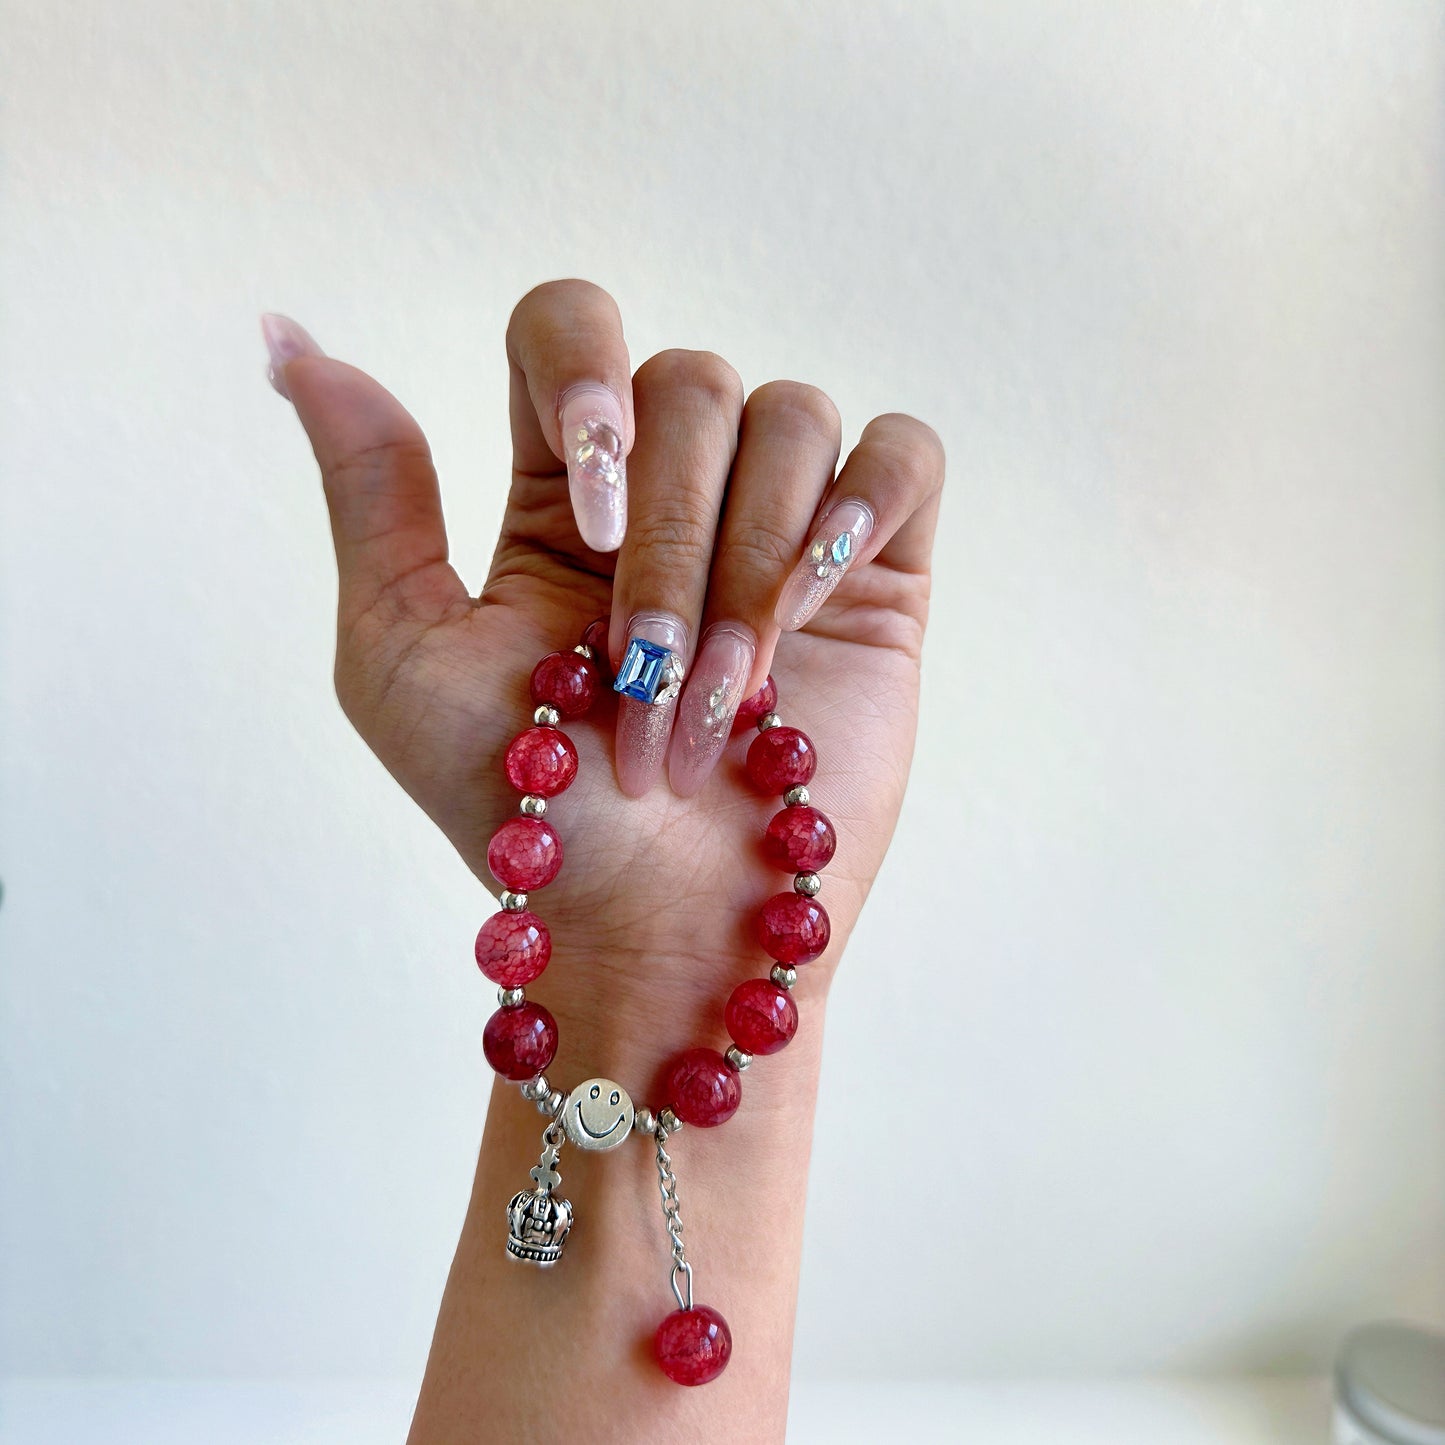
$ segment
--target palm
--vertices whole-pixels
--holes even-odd
[[[558,479],[517,477],[489,581],[477,602],[461,598],[455,577],[444,563],[414,572],[351,628],[338,667],[338,689],[353,720],[389,770],[446,833],[470,868],[493,889],[484,854],[491,831],[514,811],[516,800],[501,771],[501,753],[532,711],[526,683],[539,656],[577,640],[587,623],[611,609],[611,561],[582,547]],[[727,967],[750,953],[749,926],[758,902],[784,883],[758,854],[757,841],[772,805],[748,786],[740,768],[751,732],[734,740],[713,780],[696,799],[680,800],[661,782],[643,799],[629,799],[617,788],[611,763],[613,700],[609,691],[588,717],[565,725],[582,758],[578,780],[552,807],[567,852],[563,871],[544,896],[559,961],[573,957],[682,961],[666,975],[678,980]],[[840,841],[826,896],[836,938],[847,937],[887,845],[903,795],[916,717],[919,649],[927,600],[927,577],[874,566],[848,578],[808,629],[781,639],[773,669],[783,715],[807,730],[822,759],[812,793],[836,823]],[[398,646],[398,615],[409,623]]]

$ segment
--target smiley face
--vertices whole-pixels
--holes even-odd
[[[569,1140],[579,1148],[589,1150],[607,1150],[615,1147],[627,1137],[633,1127],[634,1111],[632,1102],[626,1091],[613,1081],[601,1077],[584,1081],[571,1091],[564,1107],[562,1122]]]

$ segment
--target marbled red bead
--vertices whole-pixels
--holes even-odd
[[[608,647],[609,643],[610,617],[603,617],[595,620],[587,626],[582,635],[582,642],[591,647],[595,655],[594,660],[600,675],[611,681],[611,672]]]
[[[797,1007],[789,992],[767,979],[755,978],[744,981],[732,991],[725,1008],[725,1024],[736,1046],[750,1054],[767,1055],[779,1051],[791,1041],[797,1030],[799,1019]]]
[[[830,820],[819,810],[809,805],[797,805],[781,809],[769,822],[763,840],[764,856],[772,863],[789,871],[816,871],[824,867],[833,857],[836,846],[836,835]]]
[[[793,787],[807,784],[815,773],[817,761],[816,752],[809,737],[797,728],[780,725],[759,734],[749,748],[746,761],[746,771],[753,784],[765,792],[784,793]]]
[[[475,956],[479,968],[488,979],[504,988],[524,987],[543,972],[549,962],[551,950],[550,932],[543,920],[529,910],[511,911],[502,910],[485,921],[476,938]]]
[[[670,1064],[665,1072],[662,1095],[667,1105],[684,1124],[713,1128],[731,1118],[741,1102],[741,1082],[739,1074],[718,1051],[710,1048],[694,1048],[681,1053]]]
[[[527,892],[546,885],[558,875],[564,859],[561,839],[545,819],[517,817],[502,824],[492,836],[487,848],[487,861],[493,876],[508,889],[517,892]]]
[[[664,1373],[674,1382],[689,1386],[705,1384],[718,1377],[727,1365],[732,1349],[732,1341],[729,1327],[720,1313],[708,1306],[697,1306],[688,1310],[677,1310],[666,1316],[657,1329],[654,1339],[654,1354]]]
[[[777,894],[764,903],[759,913],[758,936],[764,950],[776,961],[789,965],[810,962],[826,950],[830,937],[830,921],[824,908],[813,899],[791,892]]]
[[[573,651],[549,653],[540,660],[531,675],[530,690],[533,703],[552,705],[563,718],[575,718],[583,715],[591,708],[599,691],[601,678],[596,664]]]
[[[514,1081],[528,1080],[548,1067],[555,1056],[558,1039],[558,1029],[554,1018],[546,1009],[528,1000],[516,1006],[499,1008],[490,1018],[484,1028],[483,1047],[488,1063],[501,1077]]]
[[[551,797],[567,789],[575,779],[578,768],[578,757],[575,747],[568,736],[554,727],[536,726],[523,730],[510,743],[504,759],[504,770],[509,781],[520,793]]]
[[[741,703],[735,716],[733,729],[734,733],[744,728],[755,725],[759,718],[767,713],[775,710],[778,696],[776,685],[770,674],[760,689]]]

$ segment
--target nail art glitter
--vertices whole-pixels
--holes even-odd
[[[577,526],[585,543],[596,551],[614,551],[620,546],[626,527],[626,476],[621,405],[616,396],[604,387],[592,385],[573,389],[564,400],[559,418],[563,453]]]
[[[871,508],[860,499],[847,499],[836,504],[825,517],[818,533],[805,549],[802,558],[785,584],[777,605],[775,618],[781,630],[792,631],[804,626],[835,588],[873,531],[875,520]]]

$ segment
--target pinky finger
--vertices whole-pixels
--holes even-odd
[[[887,414],[870,422],[823,500],[801,556],[779,594],[774,618],[781,631],[796,631],[807,625],[848,572],[880,555],[893,567],[910,572],[927,572],[930,562],[937,512],[937,501],[944,475],[944,452],[937,434],[924,423],[903,414]]]

